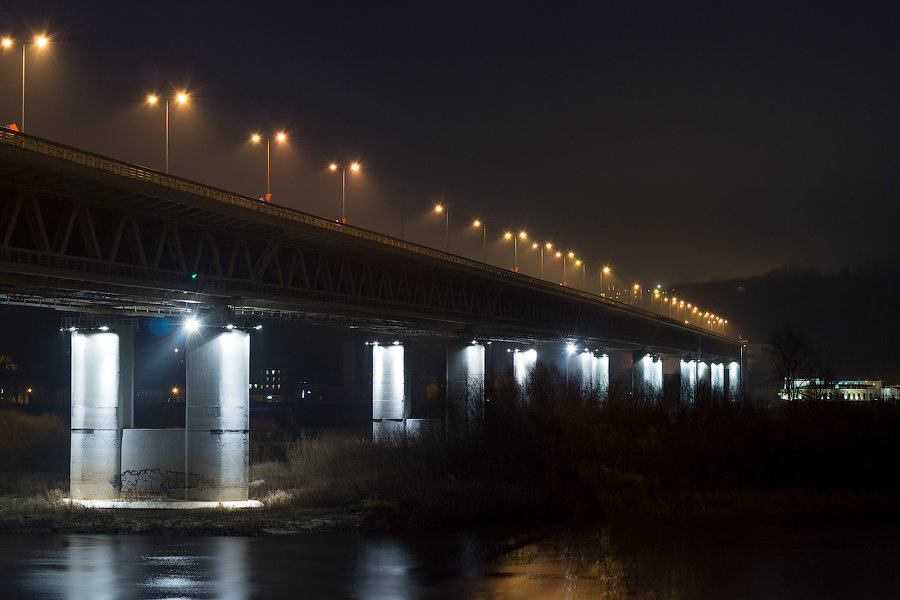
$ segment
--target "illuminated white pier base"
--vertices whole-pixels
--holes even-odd
[[[186,388],[185,499],[203,501],[244,501],[248,499],[249,479],[249,365],[250,341],[248,332],[233,329],[212,334],[202,331],[188,337],[186,357]]]
[[[661,359],[657,356],[652,356],[647,354],[642,357],[633,361],[633,387],[636,400],[643,402],[656,403],[662,398],[663,377],[663,364]]]
[[[72,381],[70,480],[70,496],[74,499],[109,499],[117,497],[117,488],[114,484],[121,470],[121,451],[122,427],[131,426],[133,382],[133,334],[130,330],[117,333],[108,331],[72,332],[71,369]]]
[[[724,402],[725,396],[725,369],[723,363],[711,363],[709,367],[710,369],[711,398],[714,404],[720,404]]]
[[[484,414],[485,346],[472,342],[471,344],[452,344],[448,346],[447,357],[447,377],[448,427],[450,432],[456,435],[468,435],[480,429]]]
[[[372,357],[373,361],[372,387],[373,399],[373,440],[380,441],[405,434],[405,421],[408,416],[406,402],[407,397],[404,358],[405,354],[403,344],[386,345],[374,344]]]
[[[742,395],[741,392],[742,391],[740,374],[740,363],[733,361],[727,364],[727,400],[732,402],[740,400]]]
[[[682,359],[680,362],[680,400],[683,405],[693,405],[697,399],[697,388],[698,384],[697,379],[697,361],[693,360],[686,361]]]

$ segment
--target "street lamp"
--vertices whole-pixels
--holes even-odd
[[[270,179],[270,136],[265,136],[266,144],[266,190],[265,201],[267,202],[271,201]],[[276,142],[281,142],[286,140],[286,134],[283,132],[278,132],[275,136]],[[262,140],[262,136],[258,134],[253,134],[250,140],[254,143],[258,143]]]
[[[603,286],[603,278],[604,274],[608,275],[611,271],[610,267],[606,266],[604,266],[601,270],[600,274],[601,292],[601,296],[605,296],[605,290]]]
[[[639,299],[639,305],[642,305],[642,292],[641,287],[639,283],[635,283],[633,286],[634,296],[635,298]]]
[[[165,101],[165,173],[169,174],[169,101],[173,100],[179,104],[186,104],[189,98],[187,91],[182,91],[171,97],[161,98],[154,94],[147,96],[147,102],[151,105],[156,105],[161,99]]]
[[[508,240],[512,239],[514,243],[514,271],[518,273],[517,254],[517,240],[520,238],[524,240],[527,239],[527,233],[524,231],[520,231],[518,236],[514,236],[511,232],[505,232],[504,238]]]
[[[435,204],[434,212],[439,214],[442,213],[445,215],[445,252],[449,253],[449,210],[444,206],[440,204]]]
[[[578,259],[577,258],[575,262],[576,266],[582,266],[583,277],[582,288],[583,290],[586,289],[586,282],[585,265],[584,261]]]
[[[22,49],[22,73],[21,96],[21,121],[18,128],[19,131],[25,132],[25,96],[26,50],[27,42],[21,39]],[[33,38],[33,43],[38,49],[46,47],[49,42],[49,38],[45,35],[38,35]],[[4,49],[10,49],[14,44],[21,40],[15,40],[9,37],[6,37],[0,40],[0,45]]]
[[[540,249],[540,264],[541,266],[540,275],[543,280],[544,277],[544,249],[551,250],[552,248],[552,244],[548,242],[542,246],[536,242],[531,245],[535,249]]]
[[[339,169],[341,170],[342,195],[341,223],[346,225],[346,197],[345,193],[346,189],[345,180],[346,165],[339,165],[336,163],[332,163],[328,166],[330,171],[335,172]],[[351,173],[358,173],[361,168],[360,164],[357,162],[353,162],[349,166]]]
[[[473,227],[481,227],[483,234],[483,263],[486,263],[486,226],[483,222],[476,218],[473,223]]]

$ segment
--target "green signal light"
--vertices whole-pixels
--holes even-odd
[[[191,275],[191,279],[197,279],[198,277],[198,273],[194,273]]]

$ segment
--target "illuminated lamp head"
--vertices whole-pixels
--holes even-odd
[[[200,323],[198,319],[193,316],[189,316],[184,322],[183,326],[186,332],[191,333],[196,333],[199,329]]]

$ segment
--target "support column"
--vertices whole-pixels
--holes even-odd
[[[623,401],[630,398],[633,392],[632,383],[633,357],[631,351],[614,351],[609,353],[609,399],[613,401]]]
[[[741,382],[740,363],[733,361],[727,364],[727,395],[726,400],[730,402],[735,402],[741,399]]]
[[[686,361],[682,359],[680,362],[680,400],[683,405],[692,405],[696,403],[697,399],[698,384],[697,375],[697,367],[698,363],[694,360]]]
[[[635,399],[640,402],[651,403],[657,403],[660,399],[662,395],[662,362],[658,356],[654,357],[646,353],[644,356],[633,360],[633,386]]]
[[[447,355],[447,376],[448,428],[452,435],[469,436],[480,430],[484,415],[485,373],[485,349],[483,345],[473,343],[465,345],[453,344],[448,346]]]
[[[523,350],[516,349],[511,352],[513,361],[513,374],[520,394],[520,396],[525,388],[528,378],[532,374],[537,362],[537,351],[531,347],[531,349]]]
[[[406,396],[406,384],[404,362],[404,347],[400,343],[386,346],[375,343],[372,347],[373,372],[372,377],[373,403],[373,441],[381,441],[404,433],[404,421],[407,417]]]
[[[712,400],[711,389],[711,372],[709,363],[698,360],[696,364],[696,393],[695,402],[706,405],[710,404]]]
[[[248,333],[235,329],[212,334],[202,332],[193,334],[188,338],[186,357],[186,439],[185,462],[185,498],[190,500],[213,501],[247,500],[249,484],[249,366],[250,342]]]
[[[681,401],[681,372],[680,359],[676,357],[668,357],[661,357],[662,367],[662,392],[663,400],[667,406],[678,406]]]
[[[710,363],[710,373],[711,395],[712,401],[716,404],[720,404],[724,402],[725,394],[725,369],[723,363]]]
[[[133,385],[129,378],[134,366],[125,366],[125,378],[121,374],[123,357],[122,344],[131,342],[132,337],[111,332],[75,332],[71,336],[71,443],[70,466],[70,497],[77,500],[114,499],[118,494],[118,484],[121,468],[121,424],[122,406],[125,402],[124,389]],[[129,346],[124,353],[126,361],[133,360],[133,349]]]
[[[609,360],[606,355],[598,356],[588,348],[575,347],[566,349],[566,359],[567,381],[576,383],[580,388],[580,394],[583,401],[603,402],[607,399],[609,390]]]

